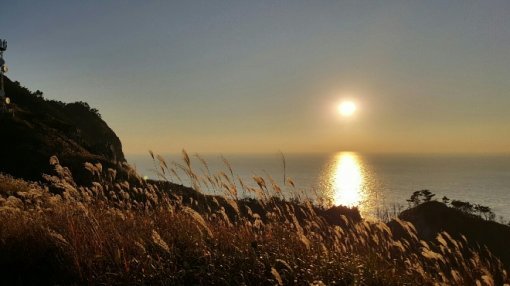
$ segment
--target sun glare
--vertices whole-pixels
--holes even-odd
[[[354,153],[346,152],[342,152],[336,155],[336,165],[333,170],[332,179],[334,190],[334,203],[337,205],[354,206],[358,206],[362,199],[363,175],[359,160]]]
[[[338,111],[342,116],[347,117],[352,116],[355,112],[357,108],[355,103],[351,101],[344,101],[346,102],[342,102],[338,107]]]

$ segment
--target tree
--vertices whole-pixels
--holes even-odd
[[[428,190],[423,190],[422,189],[421,194],[423,198],[424,202],[428,202],[432,200],[432,198],[436,195],[434,194]]]
[[[407,201],[408,201],[410,205],[416,206],[422,203],[431,201],[435,194],[434,194],[428,190],[421,190],[419,191],[415,191]]]
[[[38,98],[43,98],[43,92],[39,90],[36,90],[33,94]]]
[[[474,210],[478,212],[479,216],[482,217],[487,220],[494,220],[495,216],[495,215],[491,208],[490,207],[477,204],[475,205],[474,206]]]
[[[415,191],[407,201],[410,205],[411,207],[411,203],[414,206],[416,206],[420,204],[421,202],[420,195],[420,191]]]
[[[463,212],[472,214],[474,210],[474,206],[471,203],[458,200],[452,200],[451,204],[454,208],[458,209]]]
[[[90,108],[90,111],[96,115],[100,118],[102,118],[101,114],[100,114],[98,109],[94,108]]]

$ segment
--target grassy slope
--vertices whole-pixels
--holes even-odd
[[[58,283],[155,284],[212,284],[229,285],[292,284],[389,285],[448,283],[462,285],[474,285],[477,281],[483,285],[501,284],[508,279],[501,263],[489,254],[469,248],[465,240],[455,240],[443,233],[435,243],[420,241],[414,228],[410,223],[398,220],[400,238],[396,239],[389,227],[379,222],[354,221],[345,216],[340,216],[338,225],[331,225],[317,208],[308,203],[285,203],[278,199],[264,198],[247,203],[234,199],[219,202],[218,198],[201,196],[204,201],[185,194],[186,189],[150,184],[142,181],[136,186],[115,178],[114,172],[100,172],[99,166],[88,166],[97,181],[90,187],[77,187],[67,170],[54,161],[55,175],[46,177],[52,193],[47,187],[0,175],[0,271],[5,282],[48,284]],[[237,186],[218,176],[227,193]],[[258,193],[267,191],[262,184]]]

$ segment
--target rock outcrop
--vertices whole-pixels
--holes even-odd
[[[78,183],[90,182],[90,173],[84,169],[84,162],[101,163],[105,168],[114,168],[122,174],[122,164],[126,161],[122,149],[121,141],[112,130],[102,119],[96,109],[90,108],[88,104],[83,102],[67,103],[43,99],[41,91],[31,92],[17,82],[13,82],[8,78],[4,78],[6,95],[11,98],[10,112],[0,114],[0,171],[18,177],[30,180],[40,180],[42,174],[52,172],[48,161],[51,156],[56,155],[60,160],[62,164],[69,167]]]

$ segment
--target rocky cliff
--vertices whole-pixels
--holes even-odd
[[[88,183],[90,174],[83,167],[85,162],[101,163],[105,168],[112,168],[122,171],[121,166],[125,159],[122,149],[121,142],[111,128],[104,122],[96,109],[90,108],[88,104],[83,102],[66,103],[44,99],[41,91],[33,92],[8,78],[4,78],[6,95],[11,98],[10,112],[0,114],[0,172],[8,173],[17,177],[32,180],[40,180],[42,173],[51,172],[48,161],[51,156],[56,155],[60,160],[62,164],[69,167],[78,183]]]

